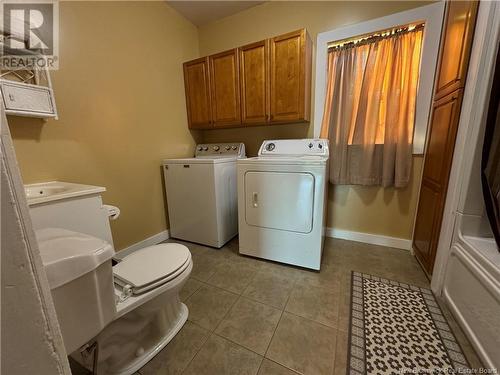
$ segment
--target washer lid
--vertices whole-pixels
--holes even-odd
[[[120,262],[113,267],[113,274],[123,283],[128,284],[135,288],[141,288],[156,281],[167,278],[181,268],[185,263],[189,261],[190,253],[187,247],[183,245],[174,243],[168,243],[151,246],[138,250],[127,256]]]
[[[76,279],[81,276],[92,271],[109,259],[115,254],[113,247],[105,241],[88,235],[59,228],[44,228],[36,231],[36,235],[42,260],[47,276],[50,288],[54,289]]]

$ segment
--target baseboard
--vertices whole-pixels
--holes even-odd
[[[142,248],[149,246],[155,245],[164,241],[169,238],[169,232],[170,231],[166,230],[145,239],[129,246],[117,252],[115,257],[120,259]]]
[[[333,228],[326,228],[326,233],[324,234],[328,237],[343,239],[371,244],[385,246],[407,250],[411,250],[412,244],[411,240],[375,234],[374,234],[344,230]]]

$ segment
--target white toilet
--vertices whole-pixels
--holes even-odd
[[[126,375],[133,374],[162,349],[176,334],[187,320],[188,308],[179,300],[179,292],[192,271],[192,260],[188,247],[173,243],[155,245],[141,249],[127,256],[113,267],[112,258],[115,253],[113,247],[105,241],[89,235],[58,228],[47,228],[36,231],[42,258],[46,271],[67,352],[79,363],[91,370],[93,363],[93,353],[90,349],[97,341],[98,355],[98,375],[112,374]]]

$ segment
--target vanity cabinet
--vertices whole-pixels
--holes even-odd
[[[189,128],[196,129],[207,129],[212,127],[211,103],[211,99],[209,79],[209,61],[207,57],[203,57],[183,64],[185,89],[186,102],[188,122]]]
[[[241,123],[240,104],[239,72],[238,61],[238,53],[237,49],[231,50],[216,54],[209,57],[210,76],[212,115],[212,124],[214,128],[238,125]]]
[[[287,123],[308,122],[310,118],[310,106],[312,43],[305,29],[296,31],[188,62],[184,63],[185,87],[189,127],[193,129],[206,129]]]

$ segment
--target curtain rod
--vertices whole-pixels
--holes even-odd
[[[367,36],[354,40],[349,40],[345,42],[333,42],[328,45],[328,50],[338,50],[350,48],[360,45],[371,43],[386,38],[388,38],[406,33],[420,30],[424,28],[424,23],[420,23],[422,24],[404,26],[380,32],[377,32]]]

